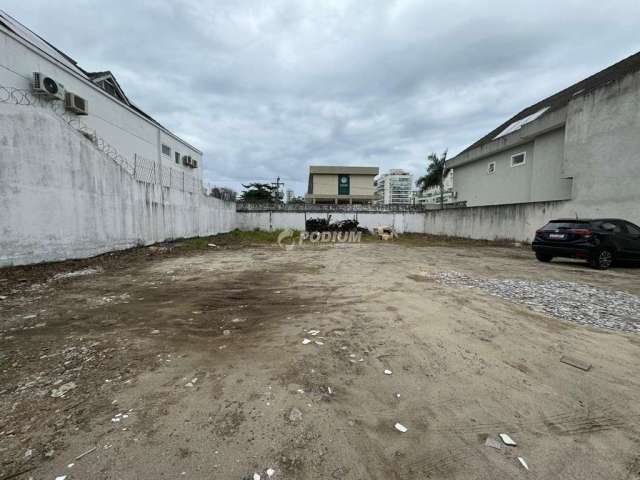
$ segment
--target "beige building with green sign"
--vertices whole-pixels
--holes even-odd
[[[336,204],[345,203],[349,204],[356,203],[372,203],[375,197],[374,192],[374,179],[379,173],[379,167],[326,166],[310,166],[309,173],[308,191],[305,197],[306,203],[332,203]]]

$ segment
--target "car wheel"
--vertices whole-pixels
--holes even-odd
[[[595,256],[590,259],[590,263],[593,268],[604,270],[609,268],[612,264],[614,259],[613,254],[610,250],[606,249],[601,249]]]
[[[545,262],[545,263],[549,262],[554,258],[550,255],[539,252],[536,252],[536,258],[541,262]]]

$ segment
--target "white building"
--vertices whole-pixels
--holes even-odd
[[[439,204],[441,200],[439,185],[429,188],[423,192],[415,191],[412,204]],[[444,186],[443,193],[443,199],[444,203],[451,203],[455,201],[455,196],[453,186],[453,182],[454,174],[453,170],[449,170],[444,179],[443,186]]]
[[[411,204],[413,177],[409,172],[399,169],[392,169],[387,173],[382,175],[377,179],[375,188],[376,202],[380,204]]]
[[[82,130],[95,136],[103,149],[112,155],[116,153],[135,169],[138,164],[156,173],[158,163],[169,170],[174,182],[178,177],[183,184],[187,180],[194,185],[201,176],[201,166],[202,152],[164,127],[135,105],[126,95],[111,72],[86,72],[71,58],[34,33],[0,9],[0,89],[6,97],[27,98],[41,106],[51,107],[54,112],[74,122],[74,126],[82,125]],[[39,89],[34,87],[34,81],[39,81]]]
[[[295,197],[295,193],[293,189],[287,189],[286,192],[286,202],[288,203],[292,201]]]

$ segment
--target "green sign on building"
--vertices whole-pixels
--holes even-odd
[[[339,175],[338,178],[338,195],[349,195],[350,193],[350,179],[349,175]]]

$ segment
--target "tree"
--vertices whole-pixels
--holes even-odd
[[[446,149],[440,157],[434,153],[429,154],[427,161],[427,170],[426,174],[418,179],[415,185],[423,192],[432,187],[438,186],[440,194],[440,205],[443,209],[444,199],[444,179],[448,171],[446,164],[447,151]]]
[[[245,189],[242,193],[240,199],[245,202],[252,203],[275,203],[279,202],[278,187],[274,185],[262,183],[251,183],[246,185],[242,185]]]

